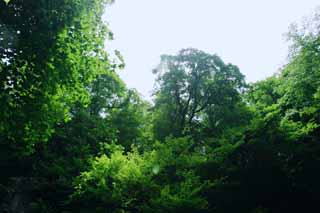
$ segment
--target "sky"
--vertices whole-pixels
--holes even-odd
[[[107,6],[104,18],[109,24],[110,28],[114,34],[114,40],[105,42],[107,50],[119,50],[125,59],[126,67],[118,73],[129,87],[137,89],[144,99],[150,100],[155,78],[151,71],[160,61],[160,54],[176,54],[180,49],[192,47],[220,56],[224,62],[237,65],[246,77],[247,82],[254,82],[266,78],[279,70],[286,62],[288,51],[288,43],[285,36],[291,23],[295,22],[312,13],[320,4],[319,0],[187,0],[117,0],[111,6]]]

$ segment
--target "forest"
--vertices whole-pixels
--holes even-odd
[[[112,31],[102,19],[107,4],[115,3],[109,0],[0,0],[0,211],[10,213],[87,213],[91,212],[104,213],[154,212],[165,213],[176,212],[251,213],[320,212],[320,11],[304,26],[293,27],[288,34],[290,49],[287,63],[275,74],[261,81],[249,83],[236,65],[224,62],[218,55],[187,47],[174,55],[162,55],[157,66],[151,71],[157,77],[152,101],[145,101],[136,90],[128,88],[118,74],[126,64],[120,52],[110,53],[105,44],[114,37]]]

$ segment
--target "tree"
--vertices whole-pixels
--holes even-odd
[[[159,66],[154,71],[157,76],[157,87],[155,93],[155,107],[154,130],[157,138],[162,139],[169,135],[180,136],[195,132],[198,126],[203,124],[207,120],[207,125],[214,129],[214,125],[218,125],[223,118],[220,113],[214,114],[222,107],[232,109],[240,100],[240,91],[245,87],[244,77],[236,66],[230,64],[226,64],[216,55],[211,55],[195,49],[183,49],[176,56],[163,55]]]
[[[70,119],[69,112],[73,104],[78,101],[87,104],[89,95],[86,89],[87,85],[98,75],[115,68],[110,62],[108,56],[104,49],[104,42],[109,32],[101,18],[106,1],[102,0],[88,1],[89,0],[73,1],[60,0],[56,1],[28,1],[18,0],[6,4],[0,1],[0,86],[0,110],[2,114],[0,121],[0,134],[1,144],[9,144],[19,149],[21,154],[30,154],[33,150],[34,144],[43,141],[47,141],[54,130],[54,126],[57,122]]]
[[[38,209],[40,204],[44,209],[50,207],[55,209],[59,212],[74,209],[78,208],[67,202],[68,198],[73,192],[73,181],[80,173],[89,169],[92,159],[103,154],[108,153],[105,148],[112,144],[120,144],[125,147],[126,153],[130,151],[133,144],[141,146],[146,144],[148,131],[146,127],[149,123],[146,117],[145,110],[145,104],[140,98],[136,92],[127,89],[124,84],[116,73],[112,72],[108,74],[101,75],[88,86],[88,90],[90,94],[90,102],[88,106],[78,103],[71,108],[71,120],[66,122],[59,122],[55,127],[55,131],[47,143],[42,143],[36,144],[36,151],[32,158],[33,174],[39,178],[38,183],[40,186],[36,189],[37,199],[34,204]],[[127,157],[124,153],[122,157]]]

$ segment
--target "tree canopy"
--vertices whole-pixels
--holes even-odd
[[[102,18],[106,4],[113,2],[105,0],[42,0],[36,1],[6,0],[0,2],[0,193],[0,211],[12,213],[28,212],[32,213],[111,212],[224,212],[263,213],[292,212],[317,212],[319,208],[320,174],[320,20],[319,12],[303,26],[293,26],[289,34],[291,45],[288,62],[277,74],[255,83],[246,83],[245,78],[236,65],[226,63],[217,55],[192,48],[182,49],[175,55],[162,55],[159,64],[153,71],[156,77],[153,102],[144,101],[135,89],[129,89],[118,74],[125,64],[121,55],[117,50],[113,55],[104,44],[112,37],[112,33]]]
[[[226,64],[216,55],[211,55],[195,49],[182,49],[177,56],[162,55],[161,64],[153,71],[158,75],[157,78],[158,87],[155,92],[156,96],[155,103],[155,134],[160,139],[170,135],[177,137],[192,134],[199,128],[208,128],[213,135],[219,125],[227,117],[222,115],[223,111],[227,111],[234,107],[240,100],[240,91],[245,87],[244,77],[236,66],[231,64]]]

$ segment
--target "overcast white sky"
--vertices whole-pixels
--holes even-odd
[[[216,53],[226,62],[232,63],[238,66],[249,82],[260,80],[273,74],[286,62],[287,50],[287,44],[284,35],[288,30],[290,24],[309,14],[320,4],[319,0],[117,0],[114,4],[107,7],[106,18],[114,35],[114,41],[107,43],[107,48],[119,50],[125,58],[126,68],[119,73],[122,78],[130,88],[135,88],[142,94],[144,98],[149,99],[154,83],[154,77],[151,71],[159,62],[161,54],[174,54],[183,48],[194,47],[210,53]]]

